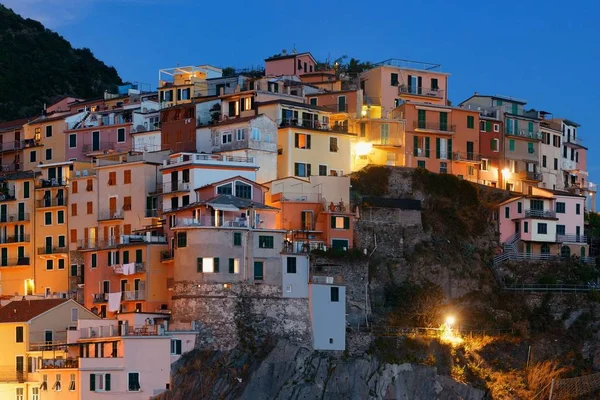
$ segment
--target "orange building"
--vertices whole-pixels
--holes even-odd
[[[351,211],[349,203],[350,178],[341,176],[312,176],[307,180],[292,177],[279,179],[266,184],[270,189],[266,197],[266,203],[281,210],[277,217],[277,228],[286,231],[286,251],[302,252],[314,249],[326,249],[330,247],[348,249],[353,247],[354,237],[353,232],[355,216]]]
[[[405,120],[406,129],[405,136],[405,166],[415,168],[424,168],[433,172],[453,174],[472,181],[477,181],[478,171],[481,159],[479,152],[479,112],[472,110],[441,105],[406,101],[394,110],[393,116]]]

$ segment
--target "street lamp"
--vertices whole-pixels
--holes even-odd
[[[446,321],[445,321],[447,326],[450,327],[455,324],[456,321],[454,316],[447,316]]]

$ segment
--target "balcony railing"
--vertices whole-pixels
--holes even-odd
[[[167,244],[167,237],[163,235],[160,236],[152,235],[119,235],[121,236],[116,236],[105,238],[101,240],[90,240],[92,239],[78,241],[78,250],[89,250],[113,248],[118,246],[138,243],[141,244]]]
[[[43,255],[59,254],[63,254],[68,253],[68,248],[66,247],[54,247],[45,246],[41,247],[38,247],[38,254]]]
[[[444,90],[437,88],[431,88],[414,86],[404,85],[398,85],[398,94],[402,95],[403,94],[424,96],[438,98],[444,98]]]
[[[115,146],[115,142],[98,142],[100,143],[92,144],[83,144],[82,147],[82,151],[85,153],[93,152],[97,151],[114,150]]]
[[[31,221],[30,220],[30,214],[28,213],[18,213],[14,214],[0,214],[0,223],[15,222]]]
[[[5,164],[1,164],[0,167],[2,172],[13,172],[18,171],[22,169],[22,165],[20,163],[12,162],[14,163]]]
[[[317,284],[323,284],[338,285],[343,284],[343,280],[342,276],[312,276],[312,283]]]
[[[3,267],[27,266],[31,265],[30,264],[30,258],[28,257],[20,257],[18,258],[12,258],[0,259],[0,266]]]
[[[0,237],[0,244],[13,243],[19,243],[30,242],[30,235],[22,234],[24,235],[11,235]]]
[[[282,119],[277,121],[279,127],[296,127],[317,130],[321,130],[330,131],[330,125],[317,120],[306,120],[290,118]]]
[[[246,157],[232,156],[221,154],[199,154],[191,153],[189,154],[184,154],[174,158],[164,161],[165,166],[182,164],[189,163],[198,163],[207,162],[211,163],[220,162],[245,163],[253,164],[255,160],[253,157]]]
[[[23,142],[21,141],[11,141],[4,143],[0,143],[0,152],[5,152],[17,150],[21,150],[23,147]]]
[[[66,197],[61,197],[63,198],[58,198],[42,199],[37,201],[37,207],[40,208],[44,208],[62,206],[66,206],[67,202]]]
[[[592,183],[588,183],[587,185],[587,189],[590,191],[595,192],[597,192],[597,184]]]
[[[15,364],[11,365],[0,366],[0,382],[14,382],[23,383],[28,380],[28,373],[25,371],[16,371]]]
[[[525,217],[527,218],[531,217],[536,218],[556,218],[556,212],[552,210],[541,210],[527,209],[529,210],[525,210]]]
[[[454,161],[463,162],[480,162],[481,158],[480,154],[472,152],[455,152],[454,151],[453,156]]]
[[[122,210],[118,209],[116,210],[100,211],[98,214],[98,220],[100,221],[111,220],[124,219],[124,214]]]
[[[169,193],[183,191],[187,192],[193,189],[192,183],[188,182],[180,181],[176,181],[178,182],[173,182],[163,183],[163,193]]]
[[[156,218],[160,216],[160,210],[156,209],[146,209],[145,212],[145,217],[148,218]]]
[[[108,301],[108,293],[94,293],[93,296],[93,303],[103,303]]]
[[[37,137],[28,139],[25,139],[23,142],[23,148],[28,148],[38,146],[41,144],[41,139],[38,135]]]
[[[246,218],[220,218],[217,222],[217,218],[209,216],[203,216],[198,218],[177,218],[174,226],[177,227],[187,226],[194,227],[223,227],[244,228],[248,228],[248,222]]]
[[[131,122],[130,118],[125,118],[121,115],[109,116],[105,116],[94,114],[90,114],[82,119],[68,123],[66,125],[66,129],[69,130],[81,129],[98,127],[103,126],[121,124],[126,124]]]
[[[533,172],[525,171],[527,172],[522,172],[520,176],[522,180],[531,181],[542,181],[543,179],[543,174],[539,172]]]
[[[126,291],[122,292],[122,301],[130,301],[145,300],[145,291],[139,290],[135,290],[137,291]]]
[[[572,171],[577,170],[577,165],[576,161],[562,158],[561,163],[561,168],[566,171]]]
[[[414,121],[413,126],[415,130],[424,130],[440,132],[455,133],[456,131],[456,125],[452,125],[445,123],[436,122],[418,121]]]
[[[5,189],[2,191],[0,191],[0,202],[4,202],[17,200],[16,199],[14,189]]]
[[[518,131],[506,132],[507,137],[508,136],[513,136],[537,140],[542,140],[542,135],[540,132],[536,131],[532,131],[532,132],[524,130],[520,130]]]
[[[557,234],[557,242],[566,243],[587,243],[587,237],[586,235],[566,234]]]
[[[113,266],[113,270],[115,274],[122,275],[126,272],[133,274],[141,273],[146,272],[146,267],[144,262],[136,262],[132,271],[126,271],[126,267],[123,266],[126,264],[122,264]]]
[[[40,367],[42,369],[53,369],[74,368],[79,368],[79,359],[62,359],[58,358],[56,359],[42,359]]]
[[[65,186],[68,184],[68,180],[64,178],[59,179],[55,178],[51,178],[53,179],[41,179],[35,183],[35,187],[38,188],[49,188],[56,187]]]
[[[165,250],[161,251],[160,257],[161,261],[163,261],[170,260],[174,258],[174,250],[170,249],[172,250]]]
[[[332,105],[323,105],[318,107],[320,107],[327,110],[327,111],[335,113],[344,112],[348,112],[348,104],[336,104]]]

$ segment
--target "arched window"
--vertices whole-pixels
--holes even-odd
[[[569,258],[571,253],[570,248],[567,246],[562,246],[561,249],[561,257],[565,258]]]

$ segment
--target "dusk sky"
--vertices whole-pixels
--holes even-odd
[[[507,2],[437,0],[402,2],[383,0],[375,3],[351,0],[343,1],[307,1],[290,3],[264,0],[230,3],[175,0],[0,0],[4,4],[24,16],[37,19],[66,38],[76,47],[89,47],[98,58],[115,67],[124,80],[144,82],[156,87],[158,69],[183,65],[211,64],[222,67],[230,66],[241,68],[262,65],[263,59],[284,49],[311,52],[319,61],[344,55],[374,62],[394,57],[442,64],[442,71],[451,73],[448,96],[455,105],[475,92],[510,96],[528,100],[528,108],[541,109],[580,123],[584,144],[590,148],[590,180],[596,182],[600,176],[600,140],[595,133],[597,108],[600,104],[599,86],[593,77],[598,75],[600,52],[600,26],[597,17],[600,7],[591,0],[567,2],[549,1]]]

